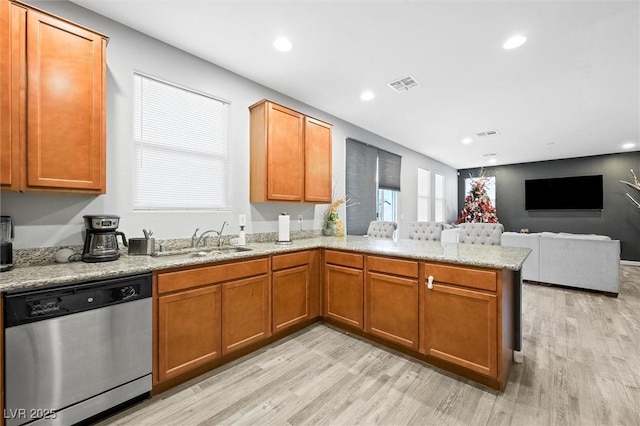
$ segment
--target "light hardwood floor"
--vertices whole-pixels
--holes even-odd
[[[147,400],[102,422],[101,425],[227,425],[296,425],[311,424],[334,425],[373,424],[396,425],[412,424],[423,425],[455,424],[466,425],[640,425],[640,267],[621,266],[621,293],[616,299],[595,293],[529,284],[523,287],[523,341],[524,363],[512,366],[506,391],[502,394],[391,351],[368,343],[321,324],[315,325],[181,386]]]

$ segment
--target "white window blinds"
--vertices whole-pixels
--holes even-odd
[[[229,210],[229,104],[209,96],[138,74],[134,74],[134,210]]]

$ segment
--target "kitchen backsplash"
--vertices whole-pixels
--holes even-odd
[[[59,246],[24,249],[14,249],[14,263],[16,267],[25,266],[33,266],[50,264],[55,262],[55,253],[59,250],[65,248],[71,249],[77,256],[79,260],[83,250],[83,245],[76,245],[72,246]],[[174,250],[191,247],[191,238],[182,238],[176,239],[156,240],[156,250],[159,250],[160,244],[164,245],[164,250]],[[263,233],[247,234],[246,239],[247,244],[254,243],[276,241],[278,238],[278,232]],[[295,231],[291,231],[291,239],[296,240],[321,236],[322,230]],[[229,245],[231,240],[238,237],[238,235],[224,235],[224,244]],[[126,254],[127,248],[120,244],[120,252]],[[209,244],[213,244],[218,239],[211,237]]]

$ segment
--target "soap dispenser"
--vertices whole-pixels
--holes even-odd
[[[238,245],[243,246],[246,244],[246,238],[244,228],[244,226],[240,226],[240,230],[238,238]]]

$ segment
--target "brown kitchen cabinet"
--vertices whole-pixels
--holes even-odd
[[[250,202],[266,202],[273,201],[330,203],[332,196],[332,126],[328,124],[267,100],[263,100],[250,107]]]
[[[2,1],[0,16],[3,24],[0,45],[0,85],[3,94],[0,109],[0,134],[2,138],[2,171],[0,175],[0,184],[4,190],[69,192],[103,194],[106,189],[106,155],[105,110],[106,88],[106,53],[107,37],[90,30],[18,2]]]
[[[364,286],[363,255],[330,250],[325,250],[324,255],[324,317],[362,330],[364,328],[363,301]]]
[[[324,122],[309,117],[305,117],[305,175],[304,196],[306,202],[325,203],[332,203],[332,126]]]
[[[319,254],[319,250],[311,250],[272,256],[272,332],[276,333],[316,317],[320,316],[320,300],[319,271],[317,266]]]
[[[154,386],[173,378],[193,371],[236,349],[246,346],[270,335],[270,323],[269,262],[265,257],[256,259],[154,273]]]
[[[236,280],[222,284],[222,353],[226,354],[271,336],[271,320],[269,276],[265,274],[260,276]]]
[[[13,111],[14,106],[19,108],[19,103],[12,104],[14,93],[19,94],[20,84],[19,78],[13,85],[12,53],[12,49],[19,51],[12,43],[12,32],[19,32],[20,28],[14,29],[11,24],[13,12],[17,10],[11,3],[5,0],[0,0],[0,92],[3,96],[0,96],[0,186],[4,189],[12,189],[17,190],[19,186],[19,137],[12,137],[12,130],[18,130],[20,117],[17,110]]]
[[[375,256],[367,256],[367,270],[365,286],[365,332],[413,349],[418,351],[419,341],[419,267],[418,262],[414,261],[387,258]]]
[[[512,324],[512,274],[503,271],[447,265],[432,264],[426,263],[425,267],[424,312],[424,344],[422,350],[426,355],[472,371],[495,380],[498,388],[504,388],[506,377],[511,360],[513,344],[513,329],[503,328],[503,324]]]
[[[158,299],[158,381],[163,381],[191,370],[221,356],[221,290],[219,285],[211,285],[206,287],[182,291],[167,295],[161,295]]]

